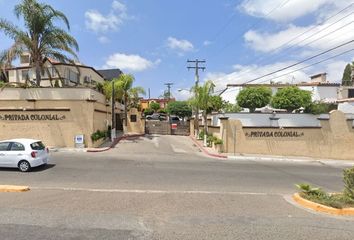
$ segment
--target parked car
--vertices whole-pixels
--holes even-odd
[[[150,115],[147,115],[146,118],[148,120],[156,120],[163,121],[167,119],[166,115],[159,113],[154,113]]]
[[[181,121],[179,117],[175,116],[171,116],[170,119],[171,123],[180,123],[180,121]]]
[[[47,164],[49,159],[49,150],[45,146],[40,140],[26,139],[13,139],[9,140],[0,141],[0,167],[17,168],[22,172],[26,172],[31,170],[31,168]]]

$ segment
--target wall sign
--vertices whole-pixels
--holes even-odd
[[[302,137],[304,136],[304,132],[294,131],[251,131],[245,133],[245,136],[251,138],[297,138]]]
[[[3,121],[59,121],[67,119],[65,115],[57,114],[1,114],[0,116],[0,120]]]

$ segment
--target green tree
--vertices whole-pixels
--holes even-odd
[[[160,108],[160,104],[155,102],[151,102],[149,105],[149,109],[150,108],[155,112],[157,112]]]
[[[140,97],[141,95],[145,95],[146,93],[144,88],[140,87],[133,87],[135,88],[131,88],[128,93],[129,95],[129,107],[132,108],[136,108],[140,110],[140,103],[139,105]]]
[[[212,111],[219,112],[223,107],[225,103],[222,99],[221,96],[214,95],[210,97],[210,103],[211,107],[208,109],[208,113],[211,113]]]
[[[268,103],[269,105],[272,96],[272,92],[270,88],[264,87],[248,87],[240,91],[236,99],[238,105],[243,108],[248,108],[250,112],[254,112],[256,108],[258,108],[265,107]]]
[[[274,95],[271,102],[271,106],[278,109],[285,109],[289,112],[291,112],[294,110],[301,108],[301,107],[306,108],[311,105],[312,101],[311,96],[311,92],[304,90],[302,90],[297,87],[292,86],[290,87],[286,87],[282,89],[278,90],[278,91],[275,96]]]
[[[74,63],[73,59],[68,57],[68,55],[72,56],[74,59],[78,59],[75,51],[78,51],[78,45],[75,39],[63,29],[55,25],[59,20],[63,21],[67,29],[70,30],[69,22],[66,16],[61,12],[46,4],[40,3],[35,0],[22,0],[19,4],[14,7],[15,14],[18,19],[23,18],[24,22],[25,30],[21,30],[21,28],[4,19],[0,19],[0,28],[6,35],[14,40],[14,43],[11,48],[7,50],[7,55],[12,55],[13,59],[19,57],[22,53],[27,52],[31,55],[30,62],[31,66],[35,68],[37,85],[40,86],[41,79],[41,75],[45,70],[43,64],[46,56],[64,63]]]
[[[169,114],[178,116],[184,119],[186,117],[190,117],[192,114],[192,110],[187,101],[176,101],[174,102],[170,102],[167,107],[167,111]]]
[[[234,104],[227,102],[225,102],[223,107],[222,110],[223,112],[228,113],[236,113],[242,111],[242,109],[238,104]]]
[[[345,68],[343,74],[342,81],[342,85],[346,86],[350,86],[353,85],[353,82],[351,74],[352,74],[352,66],[354,66],[354,62],[351,64],[348,63]]]
[[[215,85],[211,80],[208,80],[201,86],[193,90],[196,92],[196,96],[191,100],[191,104],[198,107],[199,109],[203,111],[204,129],[204,144],[206,147],[206,139],[208,134],[207,117],[208,110],[212,107],[212,98]]]

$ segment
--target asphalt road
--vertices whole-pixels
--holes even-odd
[[[156,136],[121,142],[114,150],[102,153],[51,153],[52,162],[48,167],[36,169],[29,173],[21,173],[16,170],[0,169],[0,184],[30,185],[31,191],[24,193],[0,193],[0,240],[45,239],[198,239],[332,239],[354,239],[354,218],[346,217],[334,217],[305,210],[293,203],[290,196],[296,191],[294,184],[306,182],[330,191],[342,190],[342,166],[334,164],[328,165],[315,162],[279,162],[223,160],[204,157],[188,137]]]

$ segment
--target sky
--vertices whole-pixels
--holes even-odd
[[[70,32],[78,41],[80,48],[78,55],[81,63],[100,69],[119,68],[125,73],[133,74],[136,80],[134,85],[144,87],[147,92],[150,87],[151,97],[160,97],[166,89],[165,83],[173,83],[172,90],[173,96],[179,99],[187,99],[190,95],[189,89],[194,85],[194,70],[188,71],[187,60],[205,60],[205,71],[200,72],[200,81],[214,80],[216,93],[221,91],[229,83],[239,84],[251,81],[251,83],[288,82],[305,82],[310,80],[309,76],[326,71],[329,82],[340,82],[345,65],[354,60],[354,43],[347,44],[307,61],[273,75],[253,81],[252,80],[266,74],[288,66],[326,51],[354,39],[354,0],[228,0],[152,0],[148,1],[134,0],[38,0],[49,4],[66,14],[70,22],[71,28]],[[24,24],[13,15],[13,8],[20,0],[0,0],[0,17],[9,20],[22,28]],[[0,33],[0,51],[8,48],[13,41]],[[230,95],[228,100],[233,102],[236,94]]]

